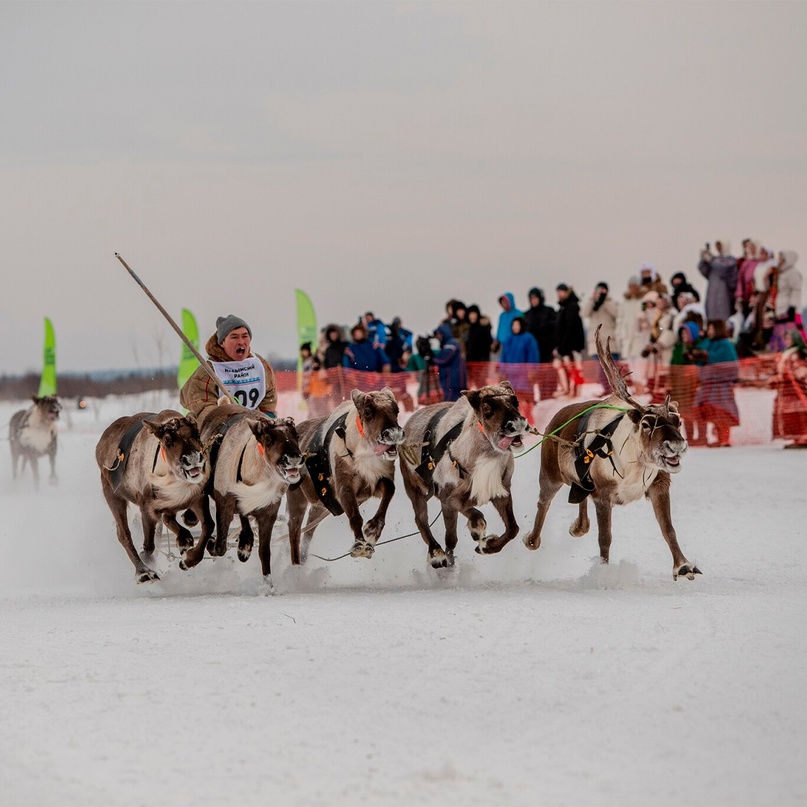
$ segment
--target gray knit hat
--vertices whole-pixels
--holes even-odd
[[[225,317],[218,317],[216,321],[216,334],[218,344],[222,344],[229,333],[237,328],[246,328],[251,339],[252,337],[252,332],[250,328],[244,320],[232,314],[230,314]]]

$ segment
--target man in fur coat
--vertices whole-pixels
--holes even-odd
[[[216,384],[202,366],[198,367],[180,391],[180,403],[200,421],[206,410],[215,406],[225,390],[239,403],[246,408],[259,411],[271,417],[275,417],[277,395],[274,374],[270,365],[261,357],[251,352],[251,330],[245,321],[232,314],[216,319],[216,330],[208,340],[205,347],[209,360],[208,364],[220,382]]]

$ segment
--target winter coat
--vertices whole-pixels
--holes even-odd
[[[376,318],[366,324],[366,328],[369,342],[383,348],[386,346],[387,340],[387,330],[386,326],[381,320]]]
[[[434,354],[433,362],[438,368],[439,379],[445,401],[458,401],[462,390],[467,388],[466,366],[460,345],[454,338],[450,324],[444,323],[439,326],[435,332],[441,343],[441,349]]]
[[[356,342],[352,342],[347,346],[343,358],[343,367],[366,372],[382,372],[385,366],[389,367],[391,363],[385,351],[379,347],[374,347],[369,338]]]
[[[491,323],[487,316],[481,316],[476,323],[469,324],[465,344],[465,353],[466,361],[471,362],[489,362],[493,340]]]
[[[707,291],[704,305],[707,319],[719,319],[728,320],[734,310],[735,293],[738,273],[737,262],[733,256],[717,256],[707,260],[703,258],[698,265],[699,272],[707,281]]]
[[[515,318],[524,315],[516,306],[514,297],[511,292],[505,292],[499,299],[503,297],[507,299],[510,305],[508,311],[503,310],[499,317],[496,335],[496,339],[502,346],[512,334],[512,323]]]
[[[203,367],[199,366],[185,383],[180,391],[180,401],[183,407],[199,420],[206,409],[217,405],[218,400],[224,393],[221,387],[215,384]],[[258,358],[264,367],[266,386],[265,396],[256,409],[262,412],[274,415],[277,405],[277,394],[274,373],[268,362],[257,354],[251,352],[250,357]],[[214,331],[204,347],[211,362],[228,362],[232,361],[218,342],[217,335]]]
[[[611,354],[620,354],[620,347],[617,336],[617,326],[620,306],[618,302],[607,296],[601,302],[590,297],[583,302],[580,308],[581,317],[588,318],[587,341],[587,351],[590,356],[597,356],[596,341],[596,330],[601,325],[600,336],[604,347],[609,336],[611,341]]]
[[[738,263],[737,281],[735,286],[734,299],[743,301],[746,305],[750,304],[751,298],[755,291],[755,277],[756,269],[761,261],[755,258],[747,258]]]
[[[793,309],[793,315],[800,310],[801,306],[803,279],[801,272],[794,267],[798,259],[798,254],[793,251],[784,251],[783,255],[785,260],[777,275],[776,288],[775,314],[777,319],[793,321],[795,316],[790,316],[790,309]]]
[[[556,346],[556,326],[557,312],[550,306],[542,304],[528,308],[524,315],[527,329],[537,341],[541,363],[552,362],[552,354]]]
[[[333,340],[326,340],[324,346],[321,350],[322,356],[322,365],[324,369],[330,369],[343,366],[343,356],[348,343],[340,338]]]
[[[541,359],[537,342],[531,333],[525,331],[517,334],[511,334],[510,338],[503,344],[502,350],[499,360],[499,371],[512,385],[517,392],[531,392],[533,388],[533,378],[535,368],[531,368],[527,365],[537,365]]]
[[[695,407],[706,407],[721,410],[735,426],[739,424],[739,413],[734,394],[733,384],[739,379],[739,365],[736,350],[732,342],[728,339],[706,340],[702,344],[708,355],[707,364],[700,368],[700,383],[695,400]]]
[[[638,358],[645,344],[645,337],[639,327],[639,318],[642,312],[642,303],[643,291],[636,296],[628,290],[624,294],[624,298],[620,305],[620,310],[617,322],[617,340],[620,347],[620,354],[623,359],[634,359]]]
[[[574,291],[570,291],[566,299],[560,302],[556,322],[556,338],[557,350],[560,356],[571,356],[573,352],[582,352],[585,347],[585,337],[583,323],[580,315],[579,300]]]

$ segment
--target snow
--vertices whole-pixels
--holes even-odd
[[[561,492],[550,509],[541,549],[530,553],[518,538],[498,556],[479,557],[461,519],[457,567],[437,573],[426,565],[426,546],[417,535],[379,547],[373,559],[346,559],[291,568],[279,523],[273,548],[274,594],[262,580],[257,555],[241,565],[233,552],[183,573],[164,551],[154,558],[163,580],[138,586],[100,491],[93,451],[102,429],[117,416],[177,403],[134,399],[96,401],[87,411],[66,409],[60,433],[59,486],[34,491],[30,476],[12,482],[9,461],[0,462],[3,515],[0,531],[0,716],[0,805],[580,805],[807,804],[807,775],[802,755],[807,723],[803,672],[807,663],[804,479],[806,454],[771,443],[717,450],[691,449],[672,485],[673,517],[684,553],[704,571],[693,581],[672,579],[672,560],[646,501],[615,510],[611,566],[598,564],[596,533],[574,540],[567,533],[575,511]],[[540,451],[517,460],[513,496],[523,536],[534,519]],[[352,540],[343,516],[322,523],[311,550],[330,558],[349,550]],[[411,506],[399,484],[383,539],[414,531]],[[23,405],[2,404],[0,423]],[[491,525],[501,525],[492,507],[485,507]]]

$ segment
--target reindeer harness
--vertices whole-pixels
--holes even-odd
[[[344,510],[338,500],[334,491],[332,482],[330,460],[330,444],[334,433],[345,442],[346,432],[347,411],[331,423],[327,430],[318,429],[308,450],[305,462],[317,496],[323,505],[335,516],[343,514]]]
[[[575,441],[575,458],[574,465],[578,478],[578,482],[571,484],[568,501],[574,504],[582,502],[595,490],[595,486],[590,477],[593,461],[597,457],[609,460],[615,472],[618,473],[612,457],[614,450],[612,437],[624,415],[620,414],[596,432],[594,437],[588,445],[584,445],[590,413],[589,411],[580,418]]]
[[[433,477],[436,466],[447,452],[452,464],[458,471],[461,478],[466,478],[467,470],[450,453],[450,445],[459,437],[465,422],[461,421],[445,433],[439,441],[434,442],[435,432],[440,421],[450,409],[446,408],[439,411],[430,419],[425,432],[420,464],[415,468],[416,472],[426,484],[432,488],[434,487]]]
[[[117,490],[123,480],[128,460],[131,447],[138,434],[142,431],[145,419],[157,413],[148,412],[143,414],[143,416],[131,424],[122,437],[117,448],[116,459],[115,463],[110,470],[110,480],[114,490]],[[152,470],[153,472],[159,453],[159,444],[154,459]]]

